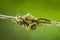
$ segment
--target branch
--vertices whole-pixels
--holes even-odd
[[[37,26],[60,26],[60,22],[57,22],[53,21],[43,18],[37,18],[31,15],[32,14],[28,14],[21,16],[23,15],[18,15],[14,17],[14,16],[1,15],[0,13],[0,18],[3,19],[11,19],[9,20],[13,19],[12,20],[14,19],[15,22],[18,22],[16,23],[20,25],[24,25],[24,27],[26,27],[28,29],[33,30],[37,28]]]

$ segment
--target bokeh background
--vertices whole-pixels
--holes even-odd
[[[55,21],[60,22],[60,0],[0,0],[0,14],[10,15],[11,16],[15,16],[16,14],[20,14],[24,15],[28,13],[30,13],[34,16],[38,17],[39,19],[41,17],[49,19]],[[23,27],[9,20],[6,20],[0,19],[0,40],[60,40],[60,27],[54,26],[39,26],[36,30],[32,30],[31,32],[31,30],[27,30]]]

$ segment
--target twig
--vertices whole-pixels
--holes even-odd
[[[13,20],[18,23],[20,25],[24,25],[24,27],[26,27],[28,29],[32,30],[36,29],[36,27],[40,25],[41,26],[60,26],[60,22],[57,22],[53,21],[43,18],[37,18],[31,15],[32,14],[27,14],[23,16],[19,15],[15,16],[16,17],[12,16],[2,15],[0,13],[0,18],[3,19],[11,19],[9,20],[13,19],[11,20],[15,19]]]

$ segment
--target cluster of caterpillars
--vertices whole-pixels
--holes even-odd
[[[37,28],[37,26],[39,26],[40,24],[40,26],[44,24],[51,24],[51,21],[47,19],[43,18],[37,18],[31,15],[32,14],[28,14],[23,16],[20,15],[16,16],[16,17],[15,21],[20,25],[24,25],[24,27],[26,27],[28,29],[33,30]]]

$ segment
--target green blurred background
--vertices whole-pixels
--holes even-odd
[[[58,21],[59,23],[60,19],[60,0],[0,0],[0,14],[10,15],[11,16],[15,16],[16,14],[20,14],[24,15],[28,13],[30,13],[34,16],[35,16],[39,18],[41,17],[49,19],[54,21]],[[54,26],[39,26],[36,30],[32,30],[31,32],[31,30],[27,30],[23,27],[9,20],[6,20],[0,19],[0,40],[60,40],[60,27]]]

